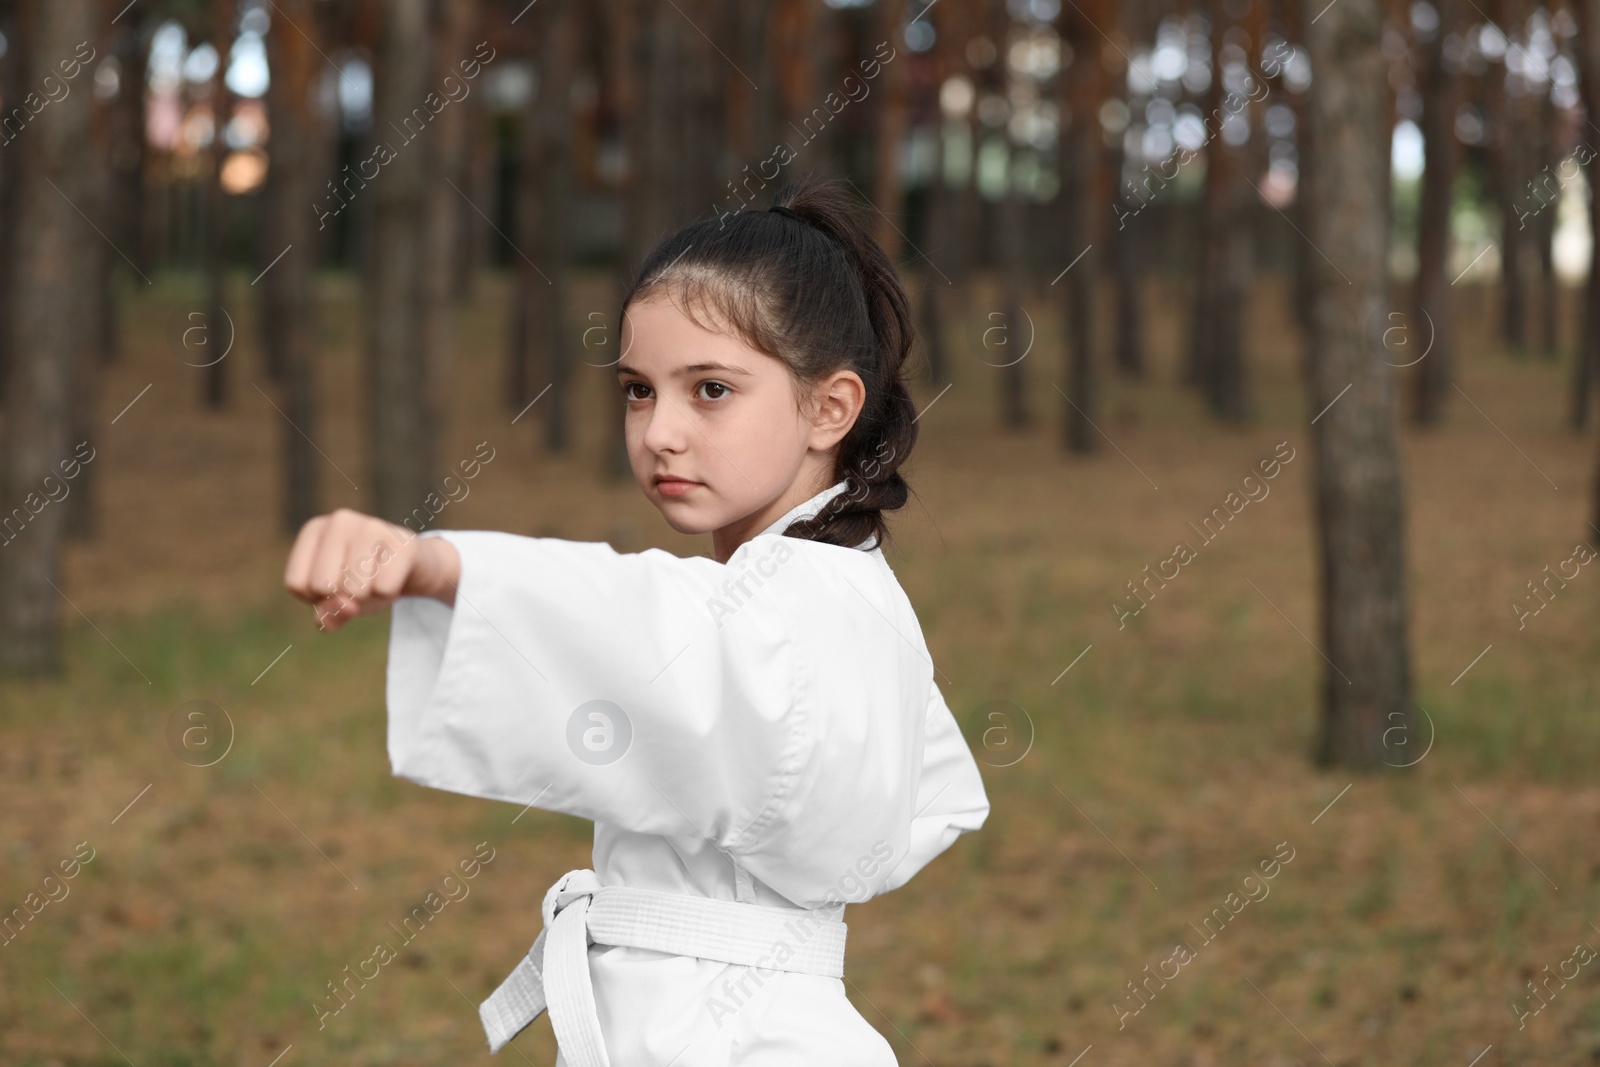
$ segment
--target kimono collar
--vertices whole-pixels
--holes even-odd
[[[841,480],[793,508],[755,536],[770,534],[782,535],[785,529],[796,520],[803,518],[810,518],[818,514],[829,501],[848,488],[847,480]],[[870,551],[876,547],[870,538],[855,547],[862,550]]]

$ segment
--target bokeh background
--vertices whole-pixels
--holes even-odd
[[[0,383],[0,910],[0,1063],[24,1065],[424,1065],[487,1058],[475,1009],[537,934],[543,888],[589,858],[587,823],[428,790],[391,778],[384,748],[384,617],[323,635],[280,585],[291,534],[306,517],[340,506],[447,526],[709,552],[667,528],[625,473],[615,381],[616,303],[632,267],[665,232],[701,217],[768,205],[784,179],[813,172],[844,179],[901,270],[920,323],[913,388],[922,431],[889,558],[919,612],[946,694],[982,765],[994,813],[907,887],[852,910],[847,993],[908,1065],[1585,1064],[1600,1060],[1597,634],[1595,163],[1600,7],[1594,0],[935,0],[536,0],[10,0],[0,4]],[[407,938],[400,926],[461,862],[488,854],[469,890]],[[541,1021],[499,1059],[549,1064],[555,1045]],[[380,941],[399,950],[371,982],[344,982]],[[445,477],[488,453],[475,479]]]

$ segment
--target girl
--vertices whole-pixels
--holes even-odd
[[[609,545],[485,532],[431,531],[425,535],[347,510],[310,520],[293,546],[284,579],[291,592],[314,605],[323,627],[394,604],[387,679],[388,749],[394,774],[437,788],[593,819],[594,869],[567,873],[543,896],[543,932],[479,1012],[493,1052],[548,1008],[559,1047],[558,1067],[738,1064],[885,1067],[896,1063],[889,1046],[845,998],[843,906],[898,887],[989,812],[979,772],[938,687],[917,617],[881,552],[886,512],[903,506],[910,490],[899,472],[916,438],[914,407],[900,375],[913,339],[907,299],[891,264],[836,183],[809,178],[780,192],[776,207],[700,221],[667,238],[647,257],[622,305],[623,354],[617,366],[629,456],[638,485],[676,531],[712,534],[713,558],[615,552]]]

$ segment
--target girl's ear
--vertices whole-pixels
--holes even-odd
[[[847,435],[861,412],[865,398],[865,388],[861,378],[853,371],[841,369],[818,382],[813,391],[812,431],[810,445],[814,449],[825,450],[837,444]]]

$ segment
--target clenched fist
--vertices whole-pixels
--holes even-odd
[[[407,528],[347,509],[310,519],[295,538],[283,578],[290,593],[314,606],[319,629],[335,630],[352,618],[385,610],[400,596],[427,596],[453,606],[461,563],[456,549],[445,539],[420,537]]]

